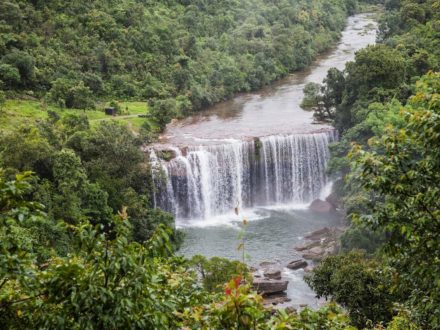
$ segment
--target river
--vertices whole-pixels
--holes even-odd
[[[245,247],[249,264],[256,265],[263,261],[279,260],[283,264],[300,256],[292,249],[309,232],[320,228],[340,225],[340,217],[336,214],[320,214],[309,211],[308,206],[313,199],[325,197],[332,187],[326,176],[326,165],[329,158],[328,145],[338,137],[330,126],[313,123],[312,113],[300,109],[304,86],[309,82],[322,82],[330,68],[335,67],[342,70],[347,62],[353,60],[356,51],[375,42],[377,24],[369,14],[360,14],[348,18],[346,29],[342,33],[340,41],[333,49],[322,55],[306,70],[296,73],[257,92],[241,94],[230,100],[219,104],[199,114],[169,125],[161,138],[161,142],[152,153],[152,160],[166,179],[154,197],[157,206],[174,213],[177,224],[187,235],[180,253],[188,257],[199,254],[240,260],[241,252],[237,251],[239,233],[242,229],[242,219],[248,220],[245,235]],[[319,302],[303,280],[304,270],[292,271],[285,268],[282,276],[289,280],[288,295],[292,305],[307,304],[312,307],[318,306]],[[162,160],[159,154],[165,150],[172,159]],[[237,216],[234,211],[235,206],[240,210]]]

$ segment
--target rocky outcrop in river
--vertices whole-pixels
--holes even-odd
[[[344,230],[341,228],[328,228],[326,227],[313,232],[306,236],[305,235],[306,242],[302,244],[295,247],[295,251],[301,252],[303,258],[315,261],[319,261],[323,258],[330,255],[336,254],[340,248],[339,243],[339,238],[342,234]]]

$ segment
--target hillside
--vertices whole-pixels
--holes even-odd
[[[235,0],[209,1],[197,0],[161,1],[110,0],[88,1],[27,1],[15,0],[0,2],[0,86],[11,99],[23,95],[40,99],[44,97],[48,103],[64,108],[94,108],[96,101],[116,99],[149,101],[157,110],[154,115],[161,127],[173,116],[197,110],[229,97],[236,92],[256,89],[295,70],[307,67],[316,55],[332,45],[344,26],[346,16],[355,10],[356,2],[352,0],[337,1],[329,0],[310,1],[300,0],[265,1]]]

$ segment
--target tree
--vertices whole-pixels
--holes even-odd
[[[165,100],[157,100],[152,102],[149,106],[149,115],[156,121],[159,126],[161,130],[164,130],[166,125],[176,116],[176,101],[173,99],[167,99]]]
[[[48,95],[49,100],[50,100],[59,106],[62,107],[82,109],[94,108],[93,94],[89,87],[85,86],[83,81],[77,81],[63,78],[59,78],[53,82],[52,87]]]
[[[4,110],[3,109],[3,107],[6,102],[6,95],[4,91],[0,90],[0,111]]]
[[[374,324],[381,322],[387,322],[391,320],[393,315],[393,296],[389,293],[392,284],[391,279],[391,272],[374,260],[369,260],[365,258],[363,253],[357,252],[351,252],[346,255],[331,256],[323,260],[314,270],[312,274],[306,277],[306,281],[316,293],[318,297],[330,298],[340,304],[347,309],[353,323],[360,328],[364,328],[370,321]]]
[[[330,83],[328,92],[330,97],[330,105],[335,108],[335,126],[340,132],[344,132],[355,125],[361,122],[357,117],[357,112],[367,107],[370,102],[385,102],[391,100],[396,94],[399,88],[404,83],[406,76],[405,65],[406,65],[404,57],[396,50],[384,45],[376,45],[374,46],[369,46],[356,53],[355,62],[348,62],[343,75],[335,71],[327,76],[327,81]],[[342,87],[344,87],[343,93],[340,92]]]
[[[228,282],[231,279],[239,276],[248,283],[252,282],[248,267],[244,264],[238,261],[218,257],[214,257],[210,259],[200,255],[196,255],[189,261],[196,269],[200,277],[201,277],[204,289],[210,292],[219,292],[223,291],[224,284]]]
[[[303,91],[304,93],[304,97],[301,104],[301,107],[308,110],[314,110],[319,107],[320,104],[322,100],[321,95],[321,86],[320,84],[311,82],[311,83],[306,84]]]
[[[19,70],[15,67],[9,64],[4,63],[0,63],[0,80],[4,83],[6,87],[13,88],[19,85],[20,79],[20,75]]]
[[[401,111],[401,117],[408,124],[399,130],[390,125],[384,135],[377,137],[370,142],[371,151],[366,151],[357,145],[352,151],[353,163],[352,179],[368,192],[370,201],[369,205],[370,213],[355,216],[361,221],[373,229],[379,228],[386,231],[389,238],[387,245],[387,252],[391,259],[391,263],[398,271],[398,288],[404,292],[409,289],[408,303],[418,323],[424,327],[437,328],[440,324],[440,284],[437,280],[440,272],[440,242],[438,235],[440,228],[440,119],[440,107],[438,101],[440,90],[440,73],[430,73],[417,83],[416,93]]]
[[[38,129],[34,127],[19,126],[16,131],[11,132],[0,135],[0,162],[2,167],[7,168],[11,168],[18,171],[34,171],[43,178],[50,177],[51,173],[52,161],[51,156],[54,151],[53,148],[40,133]]]
[[[174,314],[204,301],[192,272],[188,272],[181,258],[172,257],[168,236],[170,231],[163,226],[158,227],[152,238],[143,245],[131,242],[128,238],[131,232],[130,223],[124,210],[113,220],[112,235],[104,234],[100,225],[95,227],[86,221],[77,226],[71,225],[69,229],[76,248],[66,257],[54,255],[43,264],[37,263],[35,257],[35,246],[42,246],[46,241],[36,239],[28,225],[45,218],[41,204],[26,201],[25,195],[31,188],[31,173],[19,174],[14,181],[0,180],[0,323],[7,328],[110,328],[178,328],[180,321]]]
[[[1,61],[5,64],[10,66],[2,66],[3,72],[7,74],[8,80],[11,83],[16,80],[16,75],[14,69],[18,70],[20,77],[20,82],[19,87],[30,87],[35,77],[35,60],[33,56],[24,51],[14,49],[3,57]]]

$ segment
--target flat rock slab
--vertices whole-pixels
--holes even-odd
[[[266,294],[281,293],[287,290],[288,282],[289,281],[282,280],[266,279],[254,278],[253,287],[258,293],[262,294]]]

